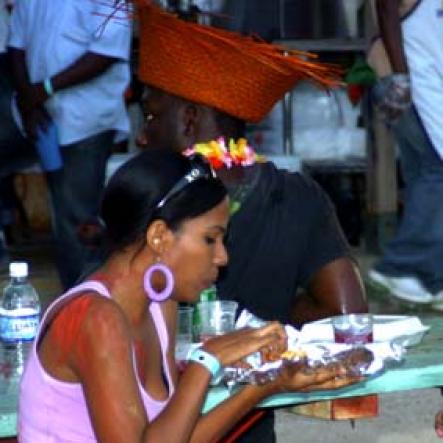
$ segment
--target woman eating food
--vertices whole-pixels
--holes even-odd
[[[202,157],[197,155],[190,158],[175,153],[153,149],[132,158],[113,175],[104,193],[101,208],[101,218],[105,227],[106,249],[105,259],[84,281],[55,300],[45,313],[21,382],[19,414],[19,438],[22,443],[73,442],[131,443],[150,442],[212,442],[218,440],[258,403],[270,395],[283,392],[338,388],[354,382],[357,378],[347,377],[342,366],[336,365],[305,371],[296,365],[286,365],[276,379],[264,385],[247,385],[204,416],[201,411],[211,378],[224,367],[236,364],[249,354],[270,349],[285,352],[287,345],[284,329],[279,323],[271,323],[261,328],[240,330],[210,339],[191,353],[188,365],[179,378],[170,351],[173,347],[174,325],[165,319],[163,306],[177,308],[178,302],[197,303],[200,292],[215,281],[220,267],[226,266],[228,259],[223,240],[228,226],[229,204],[225,188]]]

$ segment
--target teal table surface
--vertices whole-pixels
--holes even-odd
[[[296,394],[281,394],[267,399],[259,406],[268,407],[277,407],[330,399],[365,395],[379,393],[377,394],[399,391],[443,386],[443,317],[434,317],[421,320],[426,325],[432,326],[420,344],[409,349],[403,361],[399,364],[389,367],[380,375],[348,388],[332,391],[326,391],[314,393]],[[16,413],[1,413],[8,407],[5,403],[5,396],[0,396],[0,438],[16,435]],[[210,389],[202,412],[207,412],[231,395],[228,389],[220,386]]]
[[[379,375],[350,387],[332,391],[325,391],[313,393],[295,393],[281,394],[268,398],[259,405],[263,407],[278,407],[331,399],[385,393],[399,391],[443,386],[443,317],[430,317],[422,320],[423,324],[431,326],[431,328],[424,337],[420,344],[408,349],[403,361],[399,363],[395,362],[389,363],[384,371]],[[230,391],[221,385],[210,389],[203,409],[206,413],[231,395]]]
[[[0,438],[12,437],[16,436],[16,424],[17,418],[16,413],[13,413],[9,414],[0,414]]]

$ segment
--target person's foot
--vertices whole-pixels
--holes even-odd
[[[435,431],[437,435],[439,438],[443,438],[443,410],[441,410],[436,414],[435,419]]]
[[[388,290],[391,295],[403,301],[419,304],[429,304],[433,302],[435,298],[421,283],[417,278],[411,276],[397,277],[390,276],[383,274],[371,268],[368,273],[368,277],[370,281]],[[440,302],[443,303],[443,297]]]
[[[431,306],[433,310],[442,311],[443,311],[443,290],[441,290],[435,294],[433,298],[433,300]],[[443,431],[443,427],[442,425],[442,429]]]

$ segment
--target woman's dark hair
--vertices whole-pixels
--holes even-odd
[[[191,160],[181,154],[166,150],[150,149],[137,155],[121,166],[111,178],[104,192],[100,216],[106,227],[106,240],[108,253],[125,247],[144,237],[147,228],[154,219],[163,219],[170,229],[177,230],[184,221],[198,216],[213,208],[223,200],[227,194],[224,186],[220,180],[209,175],[208,178],[200,178],[188,184],[170,198],[161,208],[156,208],[159,203],[180,179],[190,172],[192,165]]]

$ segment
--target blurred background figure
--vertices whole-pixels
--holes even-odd
[[[130,54],[131,22],[126,3],[121,3],[116,11],[114,0],[77,2],[73,0],[17,0],[12,14],[9,43],[16,94],[17,121],[30,141],[36,142],[37,147],[44,145],[40,152],[41,165],[45,170],[51,198],[52,219],[56,245],[58,267],[63,287],[70,287],[78,278],[88,257],[88,250],[79,239],[79,228],[83,222],[95,219],[104,182],[107,161],[117,132],[120,140],[129,129],[129,123],[124,101],[124,94],[130,79],[128,59]],[[48,164],[48,158],[58,160]]]
[[[37,160],[33,146],[22,135],[16,126],[13,120],[10,107],[13,89],[12,84],[10,66],[7,54],[7,43],[10,15],[13,5],[13,0],[0,0],[0,119],[1,123],[0,128],[0,269],[4,268],[8,261],[7,245],[10,240],[10,230],[15,221],[16,208],[21,210],[21,203],[15,194],[13,183],[14,174],[17,170],[29,166]]]
[[[378,0],[376,4],[382,38],[374,43],[369,54],[369,60],[380,78],[373,92],[375,104],[395,135],[399,150],[402,172],[406,187],[404,199],[404,213],[395,237],[385,250],[382,258],[369,273],[370,279],[388,289],[394,297],[413,303],[422,304],[432,303],[434,308],[442,310],[443,284],[443,207],[441,203],[443,196],[443,133],[440,118],[443,105],[443,6],[440,0],[404,0],[388,1]]]

